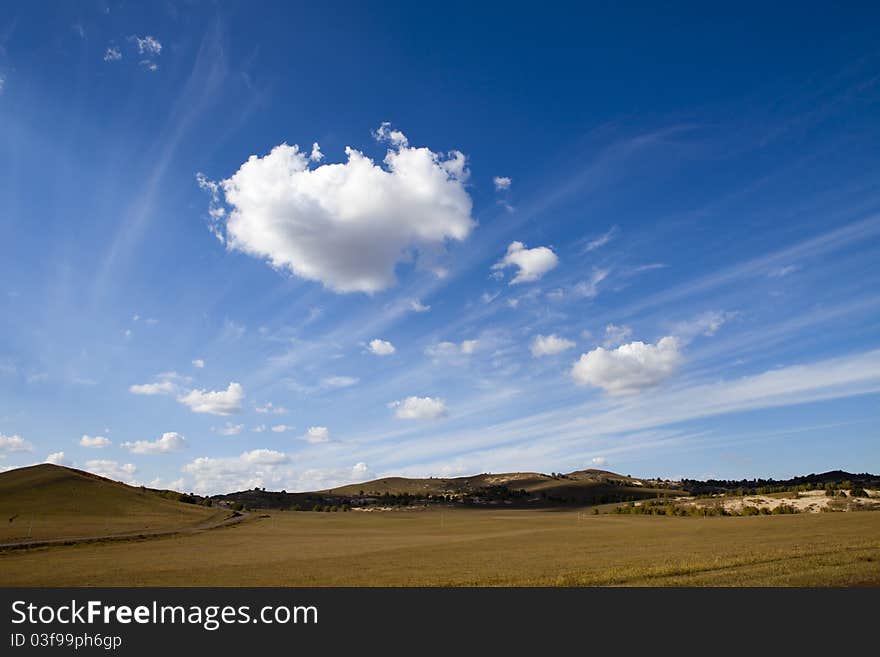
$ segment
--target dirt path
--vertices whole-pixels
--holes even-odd
[[[69,537],[53,539],[37,539],[5,543],[0,543],[0,551],[89,543],[144,539],[192,534],[237,524],[249,518],[251,514],[235,511],[231,516],[215,521],[203,523],[191,527],[163,530],[130,532],[99,536],[77,537]]]

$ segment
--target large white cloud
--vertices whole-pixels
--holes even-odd
[[[113,460],[88,460],[85,465],[86,470],[100,476],[129,483],[135,483],[134,476],[137,471],[137,467],[131,463],[121,464]]]
[[[447,408],[444,400],[438,398],[410,396],[403,400],[393,401],[388,404],[389,408],[394,408],[396,417],[403,419],[433,419],[441,417],[447,414]]]
[[[122,443],[122,447],[128,449],[131,453],[153,455],[164,454],[177,451],[184,449],[187,445],[183,436],[176,432],[165,432],[159,438],[154,441],[138,441]]]
[[[560,337],[554,334],[546,335],[536,335],[530,347],[533,356],[538,357],[557,354],[574,347],[576,342]]]
[[[188,406],[193,412],[219,415],[224,416],[241,412],[244,395],[243,387],[238,382],[231,382],[225,390],[216,391],[192,390],[177,398],[180,402]]]
[[[292,470],[289,466],[289,457],[284,453],[268,449],[256,449],[234,457],[200,457],[183,466],[183,471],[193,477],[194,482],[193,491],[200,493],[223,493],[253,488],[270,486],[278,488],[288,487],[292,481]]]
[[[90,436],[84,433],[79,441],[79,445],[83,447],[96,449],[110,446],[113,443],[109,439],[103,436]]]
[[[60,451],[58,452],[50,453],[46,458],[44,462],[57,465],[70,466],[72,465],[72,461],[66,457],[64,451]]]
[[[0,434],[0,451],[17,452],[32,451],[33,447],[30,443],[22,438],[18,435],[13,435],[9,436]]]
[[[596,386],[613,395],[631,394],[658,385],[675,371],[682,359],[679,340],[671,335],[661,339],[655,344],[647,344],[640,341],[631,342],[610,350],[600,347],[582,355],[571,369],[571,375],[578,384]]]
[[[225,229],[226,246],[269,261],[276,268],[288,270],[301,278],[320,282],[334,291],[375,293],[395,284],[395,265],[412,257],[414,252],[440,249],[447,240],[465,240],[473,229],[472,202],[464,184],[468,177],[465,156],[456,150],[444,155],[425,148],[411,147],[403,134],[384,124],[374,135],[391,146],[381,165],[351,147],[346,148],[347,162],[313,166],[309,153],[283,143],[263,157],[251,156],[231,177],[212,187],[202,176],[199,183],[219,201],[221,189],[230,212],[219,212],[216,202],[211,207],[216,230]]]
[[[519,269],[509,284],[511,285],[539,280],[545,274],[558,265],[558,258],[551,248],[543,246],[529,249],[521,242],[515,241],[510,244],[504,257],[497,263],[493,265],[492,269],[498,271],[514,265]]]

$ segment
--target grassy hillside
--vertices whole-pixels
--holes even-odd
[[[0,543],[22,540],[101,536],[132,532],[168,530],[203,523],[217,513],[214,509],[179,502],[159,492],[130,486],[78,470],[50,464],[43,464],[0,473]]]

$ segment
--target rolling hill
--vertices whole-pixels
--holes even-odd
[[[307,493],[275,492],[257,489],[215,496],[214,500],[239,503],[250,508],[293,508],[309,509],[316,505],[332,504],[360,506],[385,503],[461,503],[471,505],[489,505],[544,506],[566,504],[594,504],[651,498],[682,493],[678,483],[634,478],[602,470],[588,469],[564,474],[560,473],[546,474],[531,472],[484,474],[451,478],[417,478],[389,477]]]
[[[16,541],[105,536],[131,533],[165,531],[199,525],[218,515],[218,510],[177,501],[178,494],[130,486],[86,472],[52,464],[41,464],[0,473],[0,543],[11,543]]]

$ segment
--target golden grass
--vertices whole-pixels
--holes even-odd
[[[880,585],[880,513],[843,513],[778,516],[686,518],[602,515],[594,516],[580,511],[431,509],[381,513],[274,512],[238,525],[198,534],[154,540],[44,548],[0,553],[0,585],[119,586],[288,586],[367,585],[414,586],[752,585]]]
[[[198,525],[220,515],[217,510],[178,502],[161,496],[156,493],[105,479],[81,471],[50,465],[39,465],[3,473],[0,477],[0,544],[17,541],[100,536],[137,532],[164,531]]]

